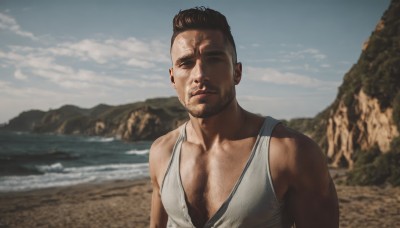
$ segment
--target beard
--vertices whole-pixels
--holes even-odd
[[[213,116],[221,112],[222,111],[234,100],[235,96],[235,90],[233,85],[228,92],[224,94],[222,98],[221,98],[215,103],[210,102],[207,98],[199,100],[199,104],[196,105],[184,104],[184,107],[191,116],[198,118],[208,118]],[[216,92],[216,94],[220,94],[219,92],[219,88],[215,87],[206,87],[209,89]],[[191,97],[191,92],[189,92],[187,97]],[[197,88],[195,88],[190,91],[194,91],[198,89]],[[203,106],[201,107],[198,106]]]

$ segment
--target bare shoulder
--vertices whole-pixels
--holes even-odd
[[[275,150],[270,151],[278,157],[284,157],[280,155],[285,155],[284,163],[283,165],[290,170],[288,171],[298,168],[308,168],[306,167],[314,168],[318,168],[314,166],[309,167],[313,163],[321,164],[324,168],[326,165],[326,159],[320,148],[312,139],[305,135],[301,133],[287,127],[279,123],[275,128],[272,135],[271,141],[271,145]]]
[[[286,201],[288,210],[297,227],[338,227],[338,220],[339,216],[338,203],[336,191],[328,170],[325,156],[317,144],[311,139],[305,135],[288,128],[280,124],[276,126],[271,138],[270,153],[270,168],[276,194],[279,199]]]
[[[281,186],[281,199],[289,188],[312,188],[313,183],[318,185],[317,180],[325,181],[329,181],[329,175],[325,156],[318,145],[311,139],[305,135],[281,124],[278,124],[275,128],[271,137],[270,152],[270,159],[271,173],[275,178],[277,185]],[[321,178],[316,178],[318,174]]]
[[[159,186],[161,182],[168,165],[172,152],[174,146],[177,139],[179,135],[179,131],[180,127],[158,138],[152,143],[149,154],[149,160],[150,176],[154,186],[155,183]]]
[[[161,157],[165,155],[169,157],[171,152],[172,154],[172,149],[179,135],[179,128],[176,129],[156,139],[152,144],[150,150],[150,162],[152,158],[156,159]]]

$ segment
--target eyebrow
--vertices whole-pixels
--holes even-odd
[[[209,51],[204,51],[203,55],[207,57],[213,57],[224,56],[227,54],[224,51],[220,50],[211,50]],[[180,57],[175,61],[175,65],[178,65],[183,62],[187,61],[191,59],[196,55],[192,53],[188,53]]]

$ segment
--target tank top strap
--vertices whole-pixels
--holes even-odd
[[[187,121],[185,124],[181,125],[179,135],[174,145],[170,159],[168,163],[168,166],[164,175],[164,177],[162,183],[160,187],[160,191],[159,193],[161,194],[164,184],[167,175],[170,171],[171,167],[173,163],[178,164],[179,160],[180,150],[182,142],[186,140],[186,127],[188,123]]]
[[[272,137],[272,133],[274,129],[277,124],[281,123],[282,122],[269,116],[267,116],[265,122],[265,126],[260,136],[261,136],[260,142],[262,146],[260,157],[265,163],[267,172],[266,172],[271,188],[271,192],[272,192],[276,202],[280,204],[279,200],[276,196],[275,190],[273,186],[272,177],[270,171],[270,162],[269,158],[270,150],[270,141]]]
[[[275,126],[281,122],[282,121],[273,118],[269,116],[267,116],[264,123],[263,131],[261,132],[261,136],[267,136],[271,137],[273,131]]]

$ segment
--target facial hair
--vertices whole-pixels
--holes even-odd
[[[234,84],[230,89],[218,102],[214,104],[207,102],[207,99],[201,100],[200,99],[200,103],[204,104],[206,106],[204,108],[200,110],[196,110],[196,108],[190,108],[190,105],[184,104],[184,107],[191,116],[198,118],[208,118],[213,116],[219,113],[223,110],[234,100],[235,96],[235,91]],[[214,86],[206,85],[205,87],[209,90],[210,90],[216,93],[216,94],[220,94],[219,92],[219,88]],[[199,87],[195,87],[188,92],[188,96],[190,99],[192,92],[193,92],[199,89]]]

